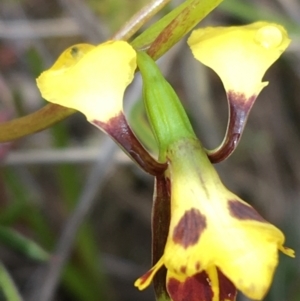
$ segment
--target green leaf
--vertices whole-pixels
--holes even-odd
[[[0,226],[0,242],[4,245],[27,256],[28,257],[35,260],[44,261],[49,259],[49,254],[43,249],[33,241],[20,234],[14,230],[11,229],[6,227]]]
[[[18,291],[18,290],[14,282],[10,276],[6,269],[2,263],[0,263],[0,289],[1,291],[0,298],[2,294],[2,296],[4,296],[6,301],[22,301],[22,298]],[[1,300],[3,300],[2,297]]]

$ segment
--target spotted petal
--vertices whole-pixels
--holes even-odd
[[[183,278],[174,273],[168,272],[167,279],[167,289],[172,301],[181,301],[185,300],[194,301],[234,301],[236,297],[236,289],[232,283],[218,270],[214,266],[210,272],[203,271],[192,276]]]
[[[201,148],[195,143],[189,144],[184,141],[176,146],[177,151],[169,153],[170,163],[171,195],[171,211],[172,215],[169,233],[164,254],[164,263],[168,270],[174,274],[190,277],[202,271],[208,271],[214,266],[218,267],[223,274],[240,290],[249,297],[255,299],[262,299],[269,287],[276,267],[278,263],[278,249],[293,257],[293,251],[283,247],[284,235],[280,230],[263,219],[253,208],[223,186],[216,172],[207,159],[200,155]]]

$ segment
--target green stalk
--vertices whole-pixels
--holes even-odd
[[[153,130],[153,132],[159,146],[159,161],[166,161],[166,151],[169,145],[177,141],[182,138],[196,138],[195,134],[184,109],[178,97],[169,83],[164,78],[156,64],[146,53],[138,52],[137,61],[143,80],[143,93],[147,115]]]

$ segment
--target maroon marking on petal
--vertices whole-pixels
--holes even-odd
[[[254,100],[257,96],[255,94],[248,98],[247,99],[244,93],[233,91],[235,90],[229,90],[227,93],[227,97],[230,102],[241,107],[245,107],[246,108],[252,105],[252,104]]]
[[[183,275],[184,274],[186,273],[186,266],[181,266],[180,271]]]
[[[185,249],[195,244],[199,241],[200,236],[206,227],[206,217],[200,213],[198,209],[193,208],[185,212],[185,213],[180,220],[174,230],[173,235],[173,239],[174,243],[179,244],[185,248]]]
[[[261,222],[266,222],[266,220],[262,218],[259,214],[254,208],[243,203],[237,200],[229,200],[228,203],[229,210],[231,215],[236,218],[242,220],[253,220]]]
[[[236,301],[235,300],[237,294],[237,291],[235,287],[231,281],[219,270],[218,271],[218,277],[219,281],[220,295],[219,297],[220,301],[228,300],[232,301]]]
[[[187,7],[180,12],[162,31],[153,42],[147,52],[149,56],[150,56],[154,59],[156,59],[160,57],[163,53],[164,45],[168,44],[169,46],[173,45],[178,42],[178,38],[177,35],[174,35],[174,31],[178,26],[179,24],[183,26],[184,27],[189,19],[190,12],[193,10],[193,6],[189,6],[191,7]]]
[[[167,163],[160,163],[155,160],[142,145],[136,137],[132,131],[123,113],[121,112],[117,116],[110,118],[107,122],[103,122],[98,120],[91,121],[91,123],[95,125],[101,129],[117,142],[128,155],[145,171],[155,176],[163,174],[167,167]]]
[[[150,276],[151,276],[153,268],[151,269],[139,278],[140,280],[141,278],[141,284],[140,282],[141,285],[145,283]]]
[[[172,301],[211,301],[213,297],[213,292],[207,280],[208,276],[207,276],[206,272],[201,272],[191,277],[187,277],[185,281],[181,282],[174,278],[170,278],[167,283],[167,289]]]
[[[199,271],[201,266],[200,267],[200,263],[198,260],[195,265],[195,269],[198,271]]]

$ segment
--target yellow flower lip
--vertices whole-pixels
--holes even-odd
[[[281,30],[277,27],[273,25],[266,25],[257,30],[257,31],[254,37],[255,42],[259,44],[268,49],[271,48],[275,48],[279,47],[284,40],[284,36]]]
[[[220,77],[227,93],[230,91],[244,95],[244,99],[248,99],[259,94],[262,89],[269,83],[260,81],[267,70],[280,56],[290,43],[286,30],[278,24],[265,22],[257,22],[249,25],[242,26],[206,28],[193,31],[188,41],[188,43],[196,59],[214,70]]]
[[[215,295],[219,294],[218,278],[216,272],[216,268],[249,298],[259,300],[263,298],[270,286],[275,269],[278,263],[278,249],[289,256],[294,257],[294,251],[283,246],[285,239],[284,234],[277,228],[262,218],[256,210],[237,196],[225,188],[198,141],[185,139],[174,144],[168,152],[169,164],[168,174],[171,186],[171,218],[168,236],[163,255],[150,271],[136,281],[135,285],[140,289],[147,287],[158,270],[163,264],[167,269],[167,279],[174,278],[181,283],[185,283],[188,279],[204,271],[208,274]]]
[[[123,109],[122,102],[125,89],[133,79],[135,68],[136,70],[136,52],[126,41],[108,41],[97,46],[86,44],[80,44],[72,46],[65,50],[51,68],[41,74],[37,80],[37,84],[43,97],[49,101],[67,107],[75,109],[83,113],[89,121],[96,120],[103,122],[107,121],[111,118],[117,116]]]

